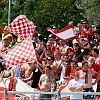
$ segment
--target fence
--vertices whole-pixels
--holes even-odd
[[[66,99],[70,100],[67,98],[69,95],[75,94],[74,95],[78,94],[79,95],[96,95],[94,96],[99,95],[100,95],[100,92],[62,92],[58,91],[54,92],[24,92],[10,91],[4,90],[6,91],[0,91],[0,95],[1,95],[2,93],[3,97],[2,99],[1,96],[0,96],[0,100],[34,100],[38,100],[38,96],[41,94],[47,94],[45,95],[49,94],[53,95],[53,100],[68,100]],[[30,97],[27,99],[26,96],[21,96],[24,98],[20,99],[17,99],[17,96],[16,99],[12,98],[12,95],[10,99],[9,94],[12,94],[13,96],[17,95],[18,96],[20,94],[29,94],[34,97]],[[92,100],[100,100],[100,99],[96,98],[94,99]],[[44,99],[47,100],[51,100],[49,99]]]

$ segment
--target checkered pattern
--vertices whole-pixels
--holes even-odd
[[[36,54],[35,56],[35,51],[32,43],[31,38],[27,38],[20,43],[15,44],[15,46],[13,46],[13,47],[9,49],[9,51],[5,57],[6,65],[8,67],[10,67],[14,65],[19,65],[27,62],[28,63],[34,62],[33,63],[36,61],[37,61]]]
[[[27,19],[25,15],[21,15],[19,16],[13,20],[14,21],[3,29],[6,30],[11,33],[12,33],[17,36],[21,38],[22,40],[28,37],[29,35],[31,38],[34,33],[34,23],[31,21]]]

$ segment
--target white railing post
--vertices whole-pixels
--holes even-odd
[[[61,96],[60,91],[57,91],[57,100],[60,100]]]
[[[8,93],[6,89],[4,92],[4,100],[8,100]]]

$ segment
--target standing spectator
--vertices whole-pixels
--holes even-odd
[[[86,19],[82,19],[84,20],[81,20],[81,24],[79,24],[79,29],[81,34],[81,38],[83,38],[87,40],[88,41],[90,41],[92,37],[92,28],[89,28],[89,23]]]
[[[65,55],[62,55],[62,59],[61,70],[60,80],[64,80],[63,75],[64,77],[65,69],[64,62],[70,61],[69,60],[69,56],[67,54],[63,54]]]
[[[69,78],[72,78],[72,76],[74,72],[73,66],[72,68],[69,61],[65,61],[67,62],[64,62],[65,72],[64,73],[64,77],[63,77],[65,80]]]
[[[51,74],[50,75],[51,67],[50,66],[46,66],[45,69],[45,74],[42,74],[39,81],[39,87],[41,91],[46,92],[50,92],[51,91],[51,87],[52,83],[54,84],[53,91],[55,91],[56,83],[56,82]],[[48,99],[46,100],[51,100],[51,94],[40,94],[39,99],[37,100],[43,100]]]
[[[83,87],[84,92],[94,92],[94,91],[92,87],[94,85],[100,80],[100,74],[93,70],[88,69],[88,62],[84,61],[82,63],[82,70],[79,71],[79,77],[84,80],[85,84],[84,89]],[[83,95],[84,98],[82,99],[94,99],[94,96],[92,95],[85,95],[87,96]],[[92,76],[96,75],[94,76],[96,76],[95,79],[96,79],[92,84]]]
[[[94,39],[90,42],[92,42],[93,47],[98,47],[100,42],[100,30],[96,30],[95,32],[94,30]]]
[[[70,80],[68,86],[69,90],[72,92],[82,92],[83,88],[84,88],[84,84],[85,84],[83,80],[79,78],[79,73],[76,71],[73,76],[74,79]],[[74,94],[70,96],[70,100],[83,100],[83,95],[74,95]]]
[[[32,79],[33,77],[33,71],[35,68],[34,64],[32,63],[25,63],[21,66],[20,70],[21,74],[21,80],[25,82],[26,83],[31,86],[33,81]]]
[[[99,57],[99,50],[100,49],[94,48],[92,50],[92,56],[96,58],[94,59],[98,59]]]
[[[61,52],[58,50],[57,49],[54,53],[54,59],[55,59],[53,63],[53,64],[56,68],[54,78],[55,76],[55,78],[57,82],[60,78],[61,72],[61,62],[62,64],[61,56]]]
[[[21,77],[20,72],[20,65],[14,65],[12,68],[12,69],[14,72],[14,76],[17,77]]]
[[[12,33],[11,35],[7,30],[6,32],[6,25],[3,32],[5,33],[2,33],[2,40],[7,39],[10,41],[9,47],[13,46],[12,45],[13,39]]]

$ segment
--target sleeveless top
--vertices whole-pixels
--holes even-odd
[[[7,78],[11,76],[11,72],[9,70],[5,72],[3,78]]]

